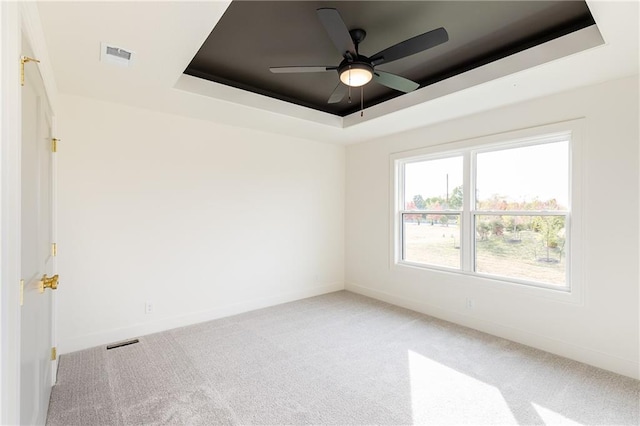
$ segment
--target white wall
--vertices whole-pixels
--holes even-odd
[[[57,137],[61,138],[58,155],[59,201],[58,234],[60,285],[57,295],[58,345],[62,353],[344,288],[344,221],[345,147],[246,130],[74,96],[60,96]],[[153,301],[155,313],[144,314],[146,300]]]
[[[531,101],[352,146],[347,147],[346,232],[346,289],[385,300],[626,375],[639,377],[638,205],[638,115],[638,80],[636,76]],[[586,117],[583,196],[584,230],[584,282],[578,283],[584,291],[583,303],[569,303],[545,296],[545,291],[524,292],[507,285],[472,277],[432,271],[390,267],[390,153],[563,121]],[[465,309],[464,302],[467,297],[475,299],[474,310]]]
[[[345,148],[221,125],[68,95],[61,96],[58,117],[59,155],[59,269],[62,283],[57,293],[59,349],[62,353],[344,288],[372,296],[627,375],[638,378],[638,296],[638,180],[638,77],[605,83],[347,147],[345,177]],[[584,208],[584,303],[567,303],[536,293],[524,293],[475,278],[420,270],[391,270],[389,263],[389,155],[394,152],[578,118],[586,117]],[[475,298],[476,305],[472,312],[463,308],[466,297]],[[144,315],[144,301],[152,300],[156,312]]]

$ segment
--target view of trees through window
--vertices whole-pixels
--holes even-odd
[[[475,268],[477,272],[561,285],[565,285],[565,220],[564,216],[514,216],[476,215],[476,249]]]
[[[569,144],[567,140],[482,152],[469,151],[458,156],[409,162],[404,164],[404,209],[401,213],[402,235],[402,260],[408,262],[464,270],[462,258],[464,252],[473,260],[471,272],[475,272],[561,286],[566,285],[568,247],[566,230],[569,211]],[[469,193],[476,195],[469,200],[469,214],[465,216],[465,186],[463,182],[463,163],[466,155],[470,166]],[[473,232],[474,247],[465,247],[462,231],[465,227]],[[462,224],[463,217],[468,217],[470,223]]]
[[[403,236],[404,246],[403,259],[412,262],[459,269],[461,265],[460,242],[460,213],[463,207],[463,156],[450,157],[409,163],[405,165],[405,207],[407,211],[403,216]],[[414,210],[426,212],[424,213],[409,213]]]

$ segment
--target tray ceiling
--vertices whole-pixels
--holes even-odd
[[[443,26],[449,34],[449,41],[426,51],[375,68],[416,81],[425,87],[595,24],[585,1],[505,1],[485,2],[463,1],[349,1],[328,2],[308,1],[233,1],[186,69],[185,74],[340,116],[352,114],[360,109],[360,89],[356,88],[339,103],[328,105],[327,101],[339,81],[337,72],[286,74],[270,73],[269,66],[337,66],[342,59],[317,16],[316,9],[323,7],[337,8],[349,30],[360,28],[368,33],[360,48],[360,53],[368,56],[409,38]],[[404,94],[371,81],[363,90],[365,109]]]

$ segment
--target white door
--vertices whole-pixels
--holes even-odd
[[[51,114],[42,79],[36,63],[26,63],[24,85],[22,89],[22,142],[21,177],[22,181],[21,196],[21,276],[23,280],[21,319],[20,420],[22,424],[36,425],[45,424],[52,383],[52,289],[42,289],[42,279],[45,274],[50,277],[54,271],[52,247],[53,225],[53,163],[51,121]],[[31,57],[29,46],[23,44],[23,55]]]

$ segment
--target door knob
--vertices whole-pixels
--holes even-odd
[[[59,276],[57,274],[51,277],[47,277],[46,273],[40,281],[39,286],[39,292],[44,293],[45,288],[50,288],[55,291],[58,287],[58,280]]]

